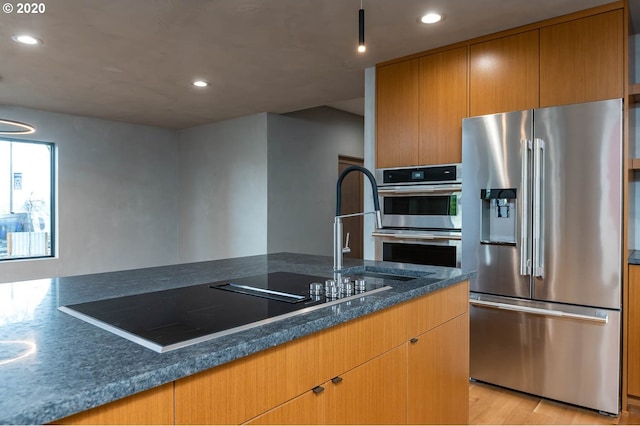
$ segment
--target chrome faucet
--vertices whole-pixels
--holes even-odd
[[[347,244],[344,248],[342,237],[343,227],[342,218],[346,217],[361,216],[367,214],[375,214],[376,220],[376,229],[382,228],[382,223],[378,195],[377,186],[374,177],[370,171],[360,166],[350,166],[340,174],[337,181],[336,202],[336,215],[334,221],[334,248],[333,252],[334,260],[334,264],[333,268],[334,272],[340,271],[343,266],[343,254],[351,252],[348,246],[348,234],[347,237]],[[366,212],[343,215],[341,215],[341,189],[342,183],[346,175],[354,171],[358,171],[364,174],[369,180],[371,184],[374,207],[374,212]]]

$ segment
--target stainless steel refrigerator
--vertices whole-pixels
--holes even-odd
[[[463,120],[462,231],[462,269],[478,271],[471,283],[470,306],[470,375],[474,379],[616,415],[619,411],[622,253],[622,100],[615,99],[587,103],[473,117]]]

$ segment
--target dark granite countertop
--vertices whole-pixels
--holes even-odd
[[[631,250],[628,258],[628,262],[629,264],[640,265],[640,250]]]
[[[332,277],[332,261],[331,257],[280,253],[275,254],[107,273],[0,284],[0,384],[0,424],[42,424],[158,386],[353,319],[468,279],[472,275],[463,273],[458,269],[410,265],[381,262],[345,260],[345,275],[365,265],[387,268],[392,272],[402,269],[428,274],[429,279],[416,278],[410,281],[384,280],[394,288],[346,303],[320,309],[304,314],[168,352],[158,353],[59,311],[58,306],[199,284],[220,280],[280,271]]]

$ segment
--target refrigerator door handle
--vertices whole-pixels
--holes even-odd
[[[536,138],[534,144],[534,191],[533,228],[533,241],[534,277],[543,279],[544,275],[544,235],[542,229],[542,224],[543,220],[542,216],[544,206],[542,205],[544,198],[542,193],[545,183],[544,178],[545,160],[544,162],[545,143],[542,139]]]
[[[521,160],[521,198],[522,210],[521,214],[520,247],[520,276],[527,276],[531,274],[531,263],[529,255],[529,210],[530,206],[529,193],[529,171],[530,165],[529,154],[531,150],[531,140],[521,140],[521,147],[522,151]]]
[[[540,315],[547,316],[560,317],[585,321],[595,322],[604,324],[608,323],[608,314],[587,315],[565,312],[556,310],[530,307],[480,300],[470,299],[470,304],[475,306],[496,309],[518,312]]]

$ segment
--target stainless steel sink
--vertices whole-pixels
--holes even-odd
[[[346,275],[361,277],[379,278],[381,279],[401,281],[410,281],[419,278],[423,279],[434,273],[424,272],[394,268],[390,268],[367,265],[349,268],[346,268],[341,272]],[[432,279],[434,283],[437,279]]]

